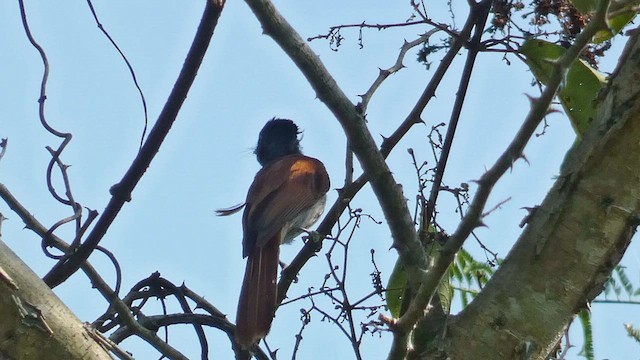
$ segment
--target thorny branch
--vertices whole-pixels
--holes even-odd
[[[371,24],[364,22],[357,24],[338,25],[330,27],[327,33],[307,38],[308,42],[321,39],[326,39],[330,40],[330,45],[333,45],[332,50],[336,50],[340,46],[343,39],[344,39],[340,33],[342,29],[358,28],[360,32],[359,39],[359,45],[361,49],[363,46],[362,29],[373,29],[382,30],[401,27],[408,27],[416,25],[430,25],[436,30],[444,31],[452,37],[458,37],[458,34],[450,29],[446,24],[437,23],[426,17],[423,17],[422,20],[401,22],[402,23],[378,24]]]
[[[402,46],[395,64],[386,70],[380,69],[378,76],[368,90],[364,94],[360,96],[362,100],[357,106],[359,110],[364,114],[366,114],[369,101],[375,92],[384,81],[391,75],[399,71],[404,67],[403,62],[405,56],[408,51],[416,46],[426,43],[432,35],[436,33],[439,29],[433,29],[428,31],[417,39],[410,42],[405,41]]]
[[[122,301],[138,319],[141,324],[155,332],[161,328],[165,329],[165,342],[168,342],[169,327],[173,325],[186,324],[193,326],[200,343],[202,359],[206,359],[208,355],[208,346],[203,326],[207,326],[219,329],[226,334],[237,353],[241,351],[235,344],[234,336],[235,326],[227,319],[226,315],[202,297],[194,292],[185,285],[177,286],[163,277],[157,272],[135,284]],[[99,317],[93,324],[101,331],[108,331],[114,328],[119,327],[109,336],[112,341],[119,343],[131,336],[136,334],[135,330],[123,324],[120,320],[119,314],[110,308],[106,313]],[[147,315],[142,311],[152,298],[160,300],[162,304],[162,315]],[[169,314],[166,307],[166,300],[171,297],[175,299],[183,312]],[[265,360],[269,357],[258,347],[255,355],[258,359]],[[188,302],[194,303],[193,308]],[[199,310],[205,313],[195,313]]]
[[[73,197],[67,171],[68,166],[64,165],[60,159],[60,156],[72,138],[72,134],[59,131],[50,125],[46,118],[45,111],[45,106],[47,86],[50,71],[48,58],[43,48],[35,39],[32,34],[28,23],[23,0],[19,0],[19,5],[22,23],[26,35],[29,41],[39,54],[43,65],[43,73],[41,81],[39,97],[38,101],[39,105],[39,118],[42,125],[50,134],[63,139],[56,150],[47,147],[52,156],[48,164],[46,174],[46,178],[48,189],[52,196],[59,202],[72,208],[73,212],[72,216],[62,220],[58,223],[56,227],[75,220],[76,224],[76,231],[80,229],[81,223],[82,208],[80,204],[76,203]],[[65,191],[66,198],[58,194],[53,184],[53,167],[57,164],[64,181]]]
[[[477,55],[479,50],[479,46],[484,30],[484,25],[487,19],[492,2],[489,0],[485,0],[472,7],[467,24],[473,22],[475,29],[474,34],[469,43],[469,49],[466,62],[460,80],[446,134],[443,147],[436,168],[435,177],[423,216],[422,226],[428,228],[434,218],[437,199],[440,192],[442,181],[455,135],[462,108]]]

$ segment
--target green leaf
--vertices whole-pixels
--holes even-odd
[[[608,29],[599,31],[592,39],[594,43],[601,43],[610,39],[614,36],[620,33],[620,31],[634,19],[637,13],[631,9],[625,11],[625,9],[612,7],[610,11],[616,14],[612,17],[608,16],[607,21]],[[571,1],[578,11],[584,14],[592,13],[597,10],[598,0],[573,0]]]
[[[403,303],[408,293],[408,276],[406,271],[399,258],[398,258],[390,277],[387,285],[386,300],[388,308],[393,317],[398,318],[403,314]],[[444,277],[439,284],[438,290],[441,305],[445,313],[449,314],[455,289],[451,286],[450,278]],[[454,266],[449,269],[450,274],[454,272]]]
[[[465,291],[462,291],[461,294],[462,307],[465,308],[468,306],[469,302],[469,293]]]
[[[630,298],[633,295],[634,291],[633,285],[628,277],[625,272],[623,267],[619,265],[615,267],[615,272],[622,285],[622,287]]]
[[[605,282],[604,287],[604,295],[605,299],[607,299],[610,292],[614,283],[613,284],[613,280],[611,277]]]
[[[616,284],[614,284],[613,289],[614,293],[615,293],[617,301],[618,300],[620,300],[621,288],[621,287]]]
[[[584,356],[588,360],[595,360],[593,342],[593,330],[591,320],[590,312],[586,309],[582,309],[578,315],[582,324],[584,340],[584,345],[580,355]]]
[[[558,95],[561,103],[576,133],[580,137],[586,132],[597,113],[597,108],[594,101],[606,82],[605,76],[594,69],[581,60],[577,60],[571,67],[567,73]],[[553,62],[565,53],[565,48],[543,40],[535,39],[529,39],[521,46],[520,51],[526,57],[527,63],[537,80],[546,85],[553,71]]]
[[[595,11],[597,7],[597,4],[598,0],[573,0],[571,1],[578,11],[582,13],[582,14],[586,14]]]
[[[449,314],[452,302],[454,291],[453,286],[448,278],[443,278],[440,283],[438,288],[438,292],[440,296],[440,302],[445,314]]]
[[[461,266],[456,262],[455,262],[451,264],[450,269],[450,274],[449,279],[451,280],[455,280],[459,282],[461,282],[463,278]]]
[[[632,21],[636,16],[636,11],[630,10],[626,11],[622,11],[614,17],[607,19],[608,29],[599,31],[594,35],[593,40],[594,43],[601,43],[610,39],[614,36],[620,33],[622,29]]]
[[[408,278],[407,273],[399,258],[398,259],[395,265],[388,282],[387,287],[386,299],[388,308],[394,318],[397,318],[401,316],[403,299],[408,285],[407,286]]]

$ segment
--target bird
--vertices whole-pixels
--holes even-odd
[[[218,210],[217,214],[221,216],[230,215],[244,209],[242,220],[243,235],[242,244],[242,256],[247,259],[244,277],[237,308],[235,337],[236,342],[245,350],[249,350],[268,334],[274,317],[277,305],[277,273],[279,261],[279,248],[281,244],[290,242],[316,222],[323,213],[330,184],[329,176],[323,163],[319,160],[302,154],[298,136],[301,132],[295,123],[288,119],[273,118],[266,123],[260,132],[254,153],[262,167],[257,173],[249,189],[244,203],[227,209]]]

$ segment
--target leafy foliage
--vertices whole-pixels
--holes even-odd
[[[640,343],[640,329],[636,328],[629,324],[624,324],[625,328],[626,329],[629,336],[633,338],[638,342]]]
[[[492,275],[494,274],[495,270],[490,264],[476,260],[467,250],[461,249],[456,255],[456,257],[449,270],[449,279],[454,284],[454,288],[460,295],[463,307],[466,307],[470,301],[474,298],[489,280]]]
[[[390,276],[387,286],[386,298],[387,306],[391,314],[396,318],[401,316],[402,312],[402,303],[404,299],[405,293],[407,290],[407,283],[408,277],[405,269],[400,261],[396,261],[394,268]]]
[[[581,353],[587,360],[591,360],[595,359],[593,343],[593,330],[591,320],[591,315],[588,309],[582,309],[578,316],[580,320],[583,329],[584,343]]]
[[[627,274],[624,266],[619,265],[615,267],[612,275],[605,284],[604,295],[605,299],[609,299],[611,293],[615,294],[617,300],[622,300],[620,296],[624,293],[626,296],[626,300],[630,300],[635,297],[640,296],[640,287],[635,287]]]

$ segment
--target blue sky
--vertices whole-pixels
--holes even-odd
[[[124,290],[156,270],[176,284],[184,282],[233,318],[244,265],[241,255],[241,217],[215,218],[213,210],[241,202],[259,166],[251,152],[264,121],[276,116],[294,119],[304,131],[303,150],[326,163],[334,188],[340,187],[344,177],[344,137],[338,124],[288,58],[263,31],[244,2],[228,2],[199,75],[174,126],[156,158],[101,244],[115,253],[124,269]],[[51,67],[46,106],[47,119],[56,128],[73,133],[73,140],[64,153],[76,199],[85,206],[102,211],[109,198],[108,188],[120,179],[136,153],[144,123],[141,104],[124,63],[97,28],[85,2],[43,3],[26,3],[27,13],[33,34],[47,52]],[[69,209],[57,203],[47,192],[44,173],[50,156],[44,147],[58,145],[58,140],[44,131],[37,118],[37,98],[43,65],[22,31],[17,2],[1,2],[0,7],[0,98],[3,102],[0,117],[0,136],[9,138],[9,150],[0,163],[0,180],[42,222],[49,225],[69,215]],[[518,128],[528,109],[526,94],[535,94],[527,68],[513,56],[508,67],[498,54],[481,54],[475,69],[445,180],[451,186],[476,179],[491,165]],[[114,2],[94,4],[102,22],[131,61],[148,102],[150,122],[155,120],[174,82],[195,31],[205,2]],[[519,222],[525,214],[521,207],[539,204],[550,187],[564,155],[575,137],[563,114],[551,114],[545,136],[533,138],[525,151],[530,164],[519,161],[498,185],[488,204],[489,208],[508,198],[512,199],[489,216],[477,234],[487,246],[504,257],[520,233]],[[311,43],[342,88],[355,103],[371,84],[380,68],[392,66],[404,39],[413,40],[426,30],[418,27],[383,31],[364,30],[364,49],[357,45],[358,30],[344,31],[344,45],[335,53],[324,40]],[[405,22],[411,11],[406,4],[391,6],[382,1],[322,2],[281,1],[276,4],[304,38],[326,32],[329,26],[345,23]],[[373,135],[389,135],[408,113],[432,73],[415,61],[415,49],[404,60],[407,68],[387,79],[370,104],[367,117]],[[416,126],[389,157],[389,164],[408,195],[413,193],[417,183],[406,148],[413,147],[420,160],[431,160],[426,136],[431,125],[448,120],[464,55],[460,56],[423,115],[427,126]],[[375,248],[378,268],[387,277],[396,259],[387,227],[365,220],[353,240],[349,284],[355,294],[366,294],[369,290],[369,250]],[[597,359],[621,359],[638,352],[638,345],[626,336],[622,322],[640,324],[640,317],[634,308],[617,305],[593,305]],[[0,210],[9,220],[3,223],[2,239],[42,276],[54,263],[41,254],[38,240],[2,202]],[[341,334],[330,338],[337,328],[316,317],[306,335],[299,358],[353,358],[350,346]],[[83,321],[91,321],[103,312],[107,305],[80,272],[55,291]],[[269,340],[283,358],[289,358],[299,324],[299,308],[310,305],[302,302],[279,309]],[[290,296],[304,293],[308,286],[317,285],[327,271],[324,250],[305,267]],[[377,359],[388,350],[390,335],[364,337],[363,357]],[[192,358],[200,356],[190,330],[174,332],[172,343]],[[352,202],[380,221],[384,218],[368,186]],[[210,330],[211,357],[231,358],[230,348],[223,334]],[[440,222],[451,231],[457,223],[453,200],[442,194]],[[623,261],[634,281],[638,282],[638,245],[633,243]],[[139,359],[154,358],[154,351],[138,341],[126,341],[123,346]],[[300,243],[282,248],[281,258],[287,263],[297,253]],[[112,270],[101,256],[90,258],[112,280]],[[430,14],[438,21],[448,22],[446,8],[434,8]],[[459,27],[463,21],[466,2],[454,3]],[[484,257],[472,239],[466,247],[480,259]],[[603,71],[612,71],[615,58],[602,63]],[[70,240],[73,230],[64,228],[57,234]],[[578,325],[571,342],[580,347]],[[329,192],[329,203],[336,198],[336,191]],[[619,50],[624,43],[618,40],[614,45]],[[575,350],[569,358],[579,358]]]

